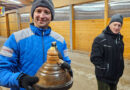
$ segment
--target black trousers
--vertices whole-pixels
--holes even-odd
[[[115,84],[110,84],[103,82],[99,80],[97,80],[98,88],[98,90],[117,90],[117,85]]]

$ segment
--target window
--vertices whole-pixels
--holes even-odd
[[[92,19],[104,18],[104,1],[98,1],[96,2],[89,3],[85,4],[77,5],[74,6],[75,12],[75,20],[79,20]]]
[[[70,11],[69,6],[66,7],[58,8],[55,9],[55,14],[54,21],[62,21],[69,20],[69,9]]]
[[[115,0],[117,1],[113,0],[109,0],[109,17],[110,17],[114,14],[118,13],[122,15],[124,16],[122,17],[130,17],[130,0]]]
[[[28,13],[22,13],[24,14],[20,14],[21,22],[30,22],[30,14]]]

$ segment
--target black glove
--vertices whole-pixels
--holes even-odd
[[[39,78],[35,76],[31,76],[24,74],[20,77],[19,77],[18,81],[19,79],[19,83],[20,87],[25,88],[27,90],[35,90],[35,89],[31,87],[39,81]]]
[[[73,76],[73,72],[70,65],[66,62],[64,62],[61,64],[61,68],[66,69],[67,69],[67,70],[72,78]]]
[[[57,47],[56,48],[57,53],[58,51],[58,55],[59,59],[62,59],[63,61],[63,58]]]
[[[72,78],[73,76],[73,72],[70,65],[66,62],[63,62],[60,66],[62,67],[60,68],[67,69],[69,73],[71,76]],[[63,58],[57,47],[56,48],[57,53],[58,51],[58,55],[59,59],[63,60]]]

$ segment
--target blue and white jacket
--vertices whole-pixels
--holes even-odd
[[[62,56],[64,61],[68,62],[70,65],[71,61],[68,56],[67,51],[67,46],[65,41],[63,37],[57,33],[53,31],[52,31],[50,27],[47,29],[43,29],[35,27],[33,24],[30,24],[30,28],[29,28],[13,33],[4,44],[0,52],[0,86],[10,87],[11,89],[12,90],[24,90],[24,89],[19,87],[19,84],[17,79],[18,77],[21,73],[25,73],[31,76],[34,76],[41,66],[46,62],[47,56],[47,52],[50,47],[52,42],[56,41],[57,47],[60,52]]]

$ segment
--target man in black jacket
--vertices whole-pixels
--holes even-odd
[[[122,76],[124,68],[124,60],[123,56],[124,48],[124,44],[122,39],[123,37],[120,33],[121,28],[123,24],[123,18],[120,14],[116,14],[111,17],[111,20],[109,24],[100,35],[96,37],[93,43],[92,47],[91,58],[90,56],[91,61],[95,66],[95,72],[97,80],[98,86],[98,90],[117,90],[117,85],[120,77]]]

